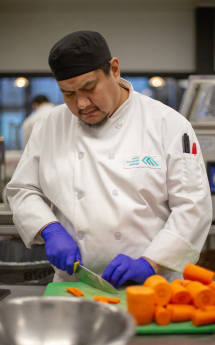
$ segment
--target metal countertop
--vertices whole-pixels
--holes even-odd
[[[215,334],[192,334],[190,335],[147,335],[149,336],[139,335],[135,336],[127,345],[143,345],[147,344],[152,345],[215,345]],[[42,296],[47,286],[36,286],[14,285],[0,285],[0,289],[11,289],[11,294],[4,298],[4,301],[17,297],[34,296]]]

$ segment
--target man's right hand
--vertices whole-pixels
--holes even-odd
[[[61,270],[66,271],[69,275],[73,275],[74,262],[77,261],[82,265],[80,251],[77,244],[60,223],[56,222],[57,223],[52,223],[48,225],[41,231],[41,235],[45,242],[45,247],[47,259],[49,260],[51,264]]]

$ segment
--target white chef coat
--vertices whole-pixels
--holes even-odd
[[[78,244],[81,254],[83,265],[96,273],[101,275],[105,268],[118,254],[122,253],[136,259],[143,255],[168,269],[160,273],[172,280],[177,275],[171,274],[171,270],[182,273],[187,262],[196,263],[210,227],[212,219],[212,207],[208,181],[199,144],[190,123],[180,114],[159,102],[133,91],[131,84],[121,78],[120,84],[129,89],[129,97],[101,128],[95,129],[81,125],[65,104],[59,106],[53,109],[49,116],[38,122],[34,127],[33,132],[17,168],[7,188],[9,202],[13,212],[14,223],[28,249],[35,243],[44,243],[43,238],[36,233],[46,224],[58,220]],[[182,152],[182,136],[185,132],[189,135],[191,144],[195,142],[197,146],[197,156]],[[55,281],[72,281],[73,277],[56,268],[57,275]],[[51,209],[50,202],[54,205]]]
[[[47,102],[45,102],[38,106],[36,110],[29,116],[23,121],[22,126],[22,131],[23,135],[22,142],[23,149],[24,149],[29,139],[33,128],[36,123],[42,118],[46,116],[50,113],[54,106],[54,104]]]

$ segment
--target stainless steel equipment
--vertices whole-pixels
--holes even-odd
[[[25,297],[12,299],[6,302],[2,302],[0,307],[1,329],[1,336],[2,340],[9,344],[18,345],[30,344],[35,345],[122,345],[126,344],[134,334],[135,330],[135,323],[133,317],[127,313],[122,311],[114,306],[106,305],[96,302],[71,297]]]

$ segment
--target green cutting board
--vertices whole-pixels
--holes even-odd
[[[64,288],[67,287],[75,287],[79,289],[84,293],[84,297],[77,297],[82,299],[93,300],[93,296],[101,296],[121,298],[121,302],[115,306],[125,311],[127,310],[126,301],[126,295],[125,288],[118,289],[119,293],[116,295],[109,294],[94,288],[90,286],[80,282],[63,282],[61,283],[49,283],[46,288],[44,296],[62,296],[71,297],[75,297]],[[201,326],[197,327],[193,326],[191,322],[171,323],[165,326],[160,326],[153,322],[149,325],[141,326],[136,326],[136,334],[173,334],[204,333],[215,333],[215,324],[205,326]]]

